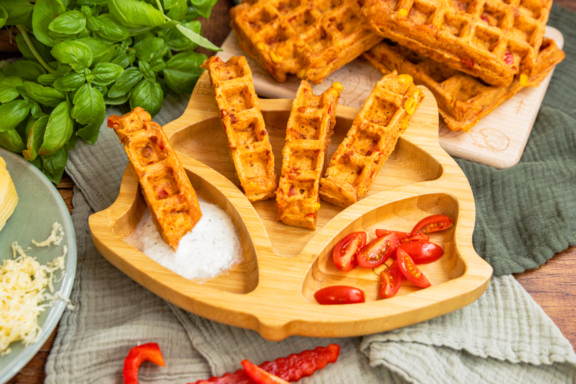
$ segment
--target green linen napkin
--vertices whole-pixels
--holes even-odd
[[[495,276],[521,272],[540,266],[556,253],[576,244],[576,195],[574,191],[576,184],[576,110],[575,106],[576,90],[576,14],[554,4],[548,24],[560,30],[564,36],[566,58],[556,68],[522,158],[516,166],[501,170],[461,159],[455,159],[467,176],[474,194],[477,214],[473,241],[476,252],[492,265]]]

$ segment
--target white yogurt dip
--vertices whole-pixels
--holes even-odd
[[[217,205],[209,203],[199,197],[198,199],[202,213],[202,217],[193,229],[181,238],[176,252],[164,241],[153,223],[151,215],[147,208],[134,232],[125,240],[144,254],[170,270],[188,279],[208,279],[216,276],[238,263],[242,260],[242,249],[238,233],[231,219],[226,212]]]

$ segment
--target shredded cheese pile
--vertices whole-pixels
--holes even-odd
[[[6,259],[0,269],[0,357],[12,352],[8,345],[16,341],[22,341],[27,345],[37,342],[40,338],[42,329],[37,322],[38,315],[54,304],[55,300],[62,299],[58,294],[52,295],[54,291],[54,272],[64,269],[67,247],[63,246],[63,255],[44,265],[39,264],[36,259],[25,254],[30,249],[24,250],[15,241],[12,245],[13,259]],[[60,244],[64,235],[62,227],[59,223],[54,223],[51,235],[48,239],[40,243],[33,242],[38,246],[48,246],[52,244]]]

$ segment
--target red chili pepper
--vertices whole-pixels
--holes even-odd
[[[326,347],[318,347],[313,350],[308,350],[282,358],[277,359],[272,362],[264,362],[258,366],[265,371],[279,377],[284,380],[290,382],[295,382],[304,377],[308,377],[318,370],[323,369],[328,363],[335,363],[338,358],[340,351],[340,345],[331,344]],[[221,377],[213,377],[207,380],[201,380],[192,384],[255,384],[246,373],[244,369],[240,369],[234,373],[227,373]]]
[[[248,360],[244,360],[241,362],[247,375],[254,381],[258,384],[290,384],[290,383],[278,377],[267,372],[256,365],[252,363]]]
[[[157,343],[147,343],[132,348],[125,359],[123,372],[124,384],[138,384],[138,371],[141,364],[145,361],[149,361],[161,366],[165,366],[164,358]]]

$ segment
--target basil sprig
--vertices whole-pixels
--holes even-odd
[[[202,72],[200,66],[207,56],[193,51],[199,46],[215,51],[220,49],[202,36],[198,17],[208,17],[217,0],[35,0],[1,0],[0,5],[0,27],[14,25],[18,31],[16,42],[24,58],[0,68],[0,146],[23,156],[42,171],[54,184],[59,182],[68,158],[68,151],[73,149],[78,139],[90,144],[96,142],[108,105],[129,105],[130,109],[140,105],[153,115],[160,111],[166,92],[190,93]]]

